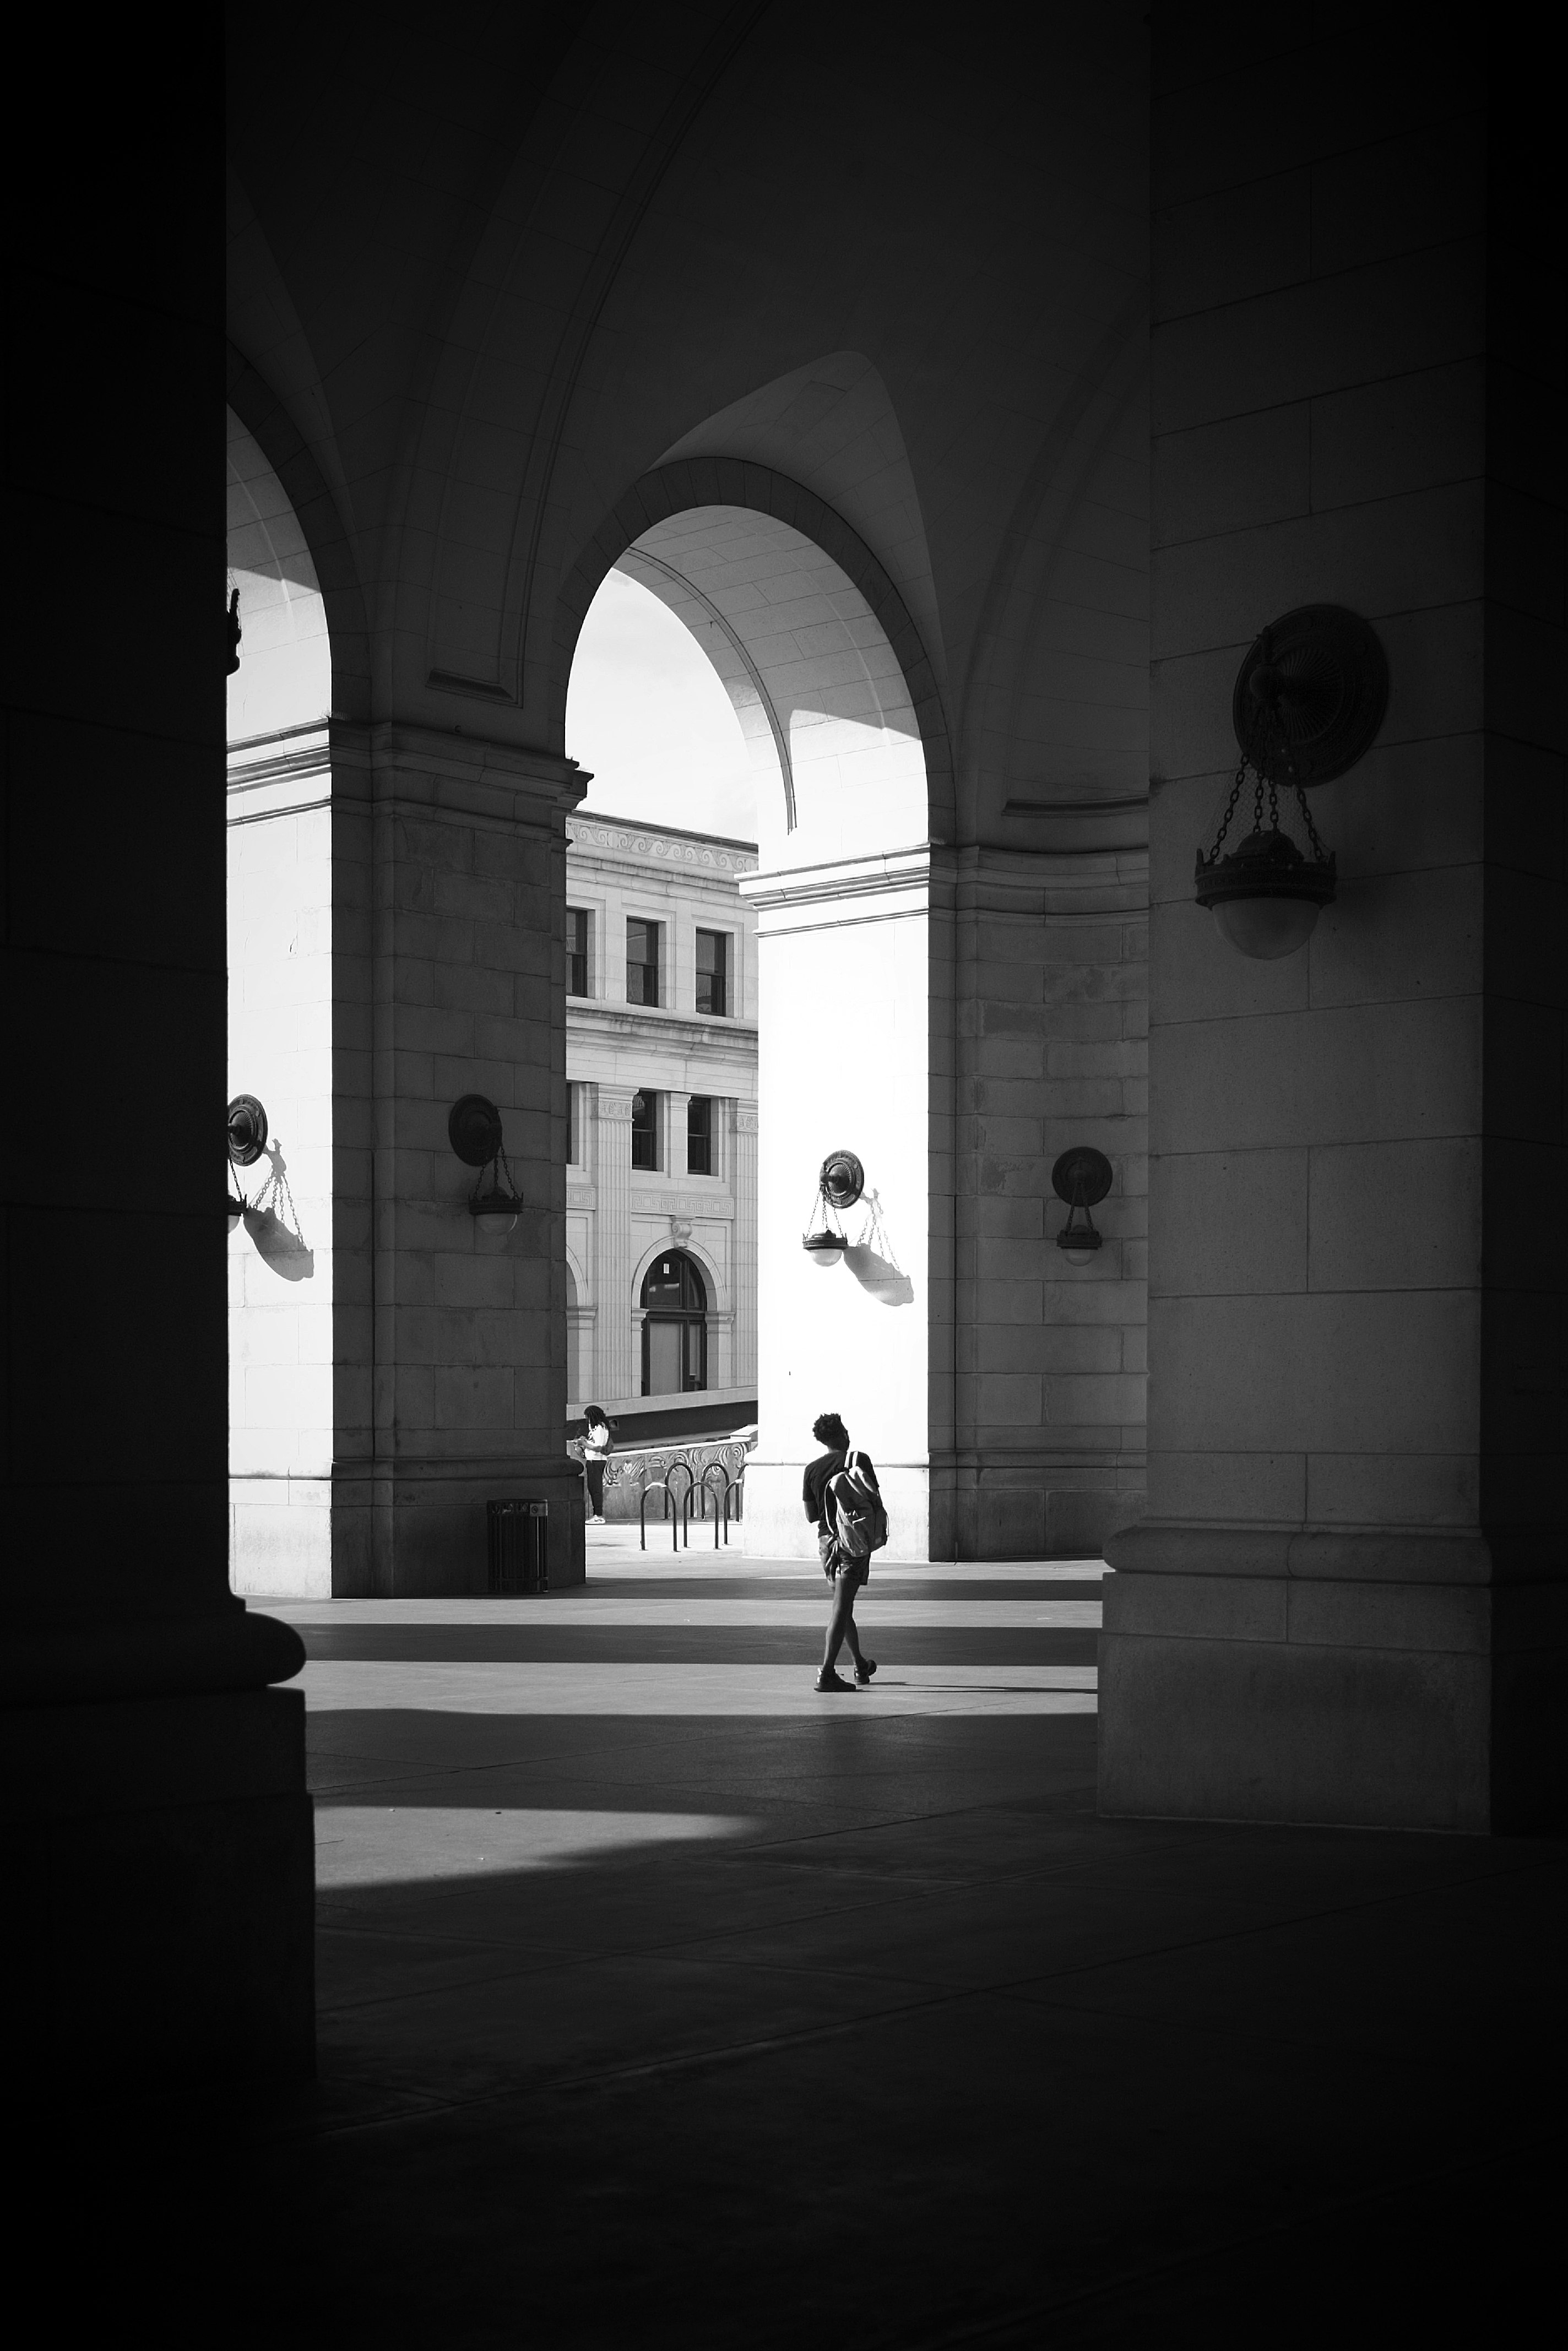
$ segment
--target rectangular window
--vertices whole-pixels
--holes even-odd
[[[696,959],[696,1011],[726,1018],[729,1010],[729,935],[725,934],[699,929],[695,932]]]
[[[631,1164],[633,1168],[653,1170],[658,1166],[657,1145],[657,1095],[651,1091],[642,1090],[634,1095],[632,1102]]]
[[[686,1166],[689,1174],[713,1174],[713,1099],[693,1095],[688,1101]]]
[[[567,911],[568,995],[586,998],[590,994],[590,913],[587,909],[569,907]]]
[[[627,925],[627,1002],[637,1005],[656,1006],[660,1003],[660,924],[629,918]]]
[[[569,1165],[578,1165],[577,1105],[577,1086],[569,1081],[566,1087],[566,1156]]]

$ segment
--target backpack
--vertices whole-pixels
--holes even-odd
[[[838,1547],[843,1557],[853,1560],[866,1559],[888,1541],[888,1520],[879,1492],[871,1477],[858,1467],[862,1456],[852,1450],[846,1458],[845,1468],[828,1480],[828,1492],[833,1504]]]

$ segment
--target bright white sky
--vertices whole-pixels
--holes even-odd
[[[585,809],[747,841],[757,839],[755,787],[743,736],[726,691],[686,629],[643,586],[612,569],[591,606],[580,633],[570,679],[566,720],[566,752],[593,774]]]

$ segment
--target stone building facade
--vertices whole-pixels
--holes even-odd
[[[737,885],[758,864],[754,845],[585,813],[567,820],[567,1406],[575,1416],[591,1401],[609,1408],[638,1397],[682,1394],[750,1406],[757,1392],[757,1207],[758,1178],[756,918]]]

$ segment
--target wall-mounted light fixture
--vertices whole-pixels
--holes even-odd
[[[864,1190],[865,1176],[862,1164],[852,1152],[841,1150],[831,1153],[821,1165],[802,1246],[813,1264],[825,1269],[841,1263],[847,1243],[840,1219],[841,1212],[859,1201]]]
[[[1094,1225],[1091,1209],[1106,1196],[1112,1186],[1113,1170],[1106,1155],[1090,1146],[1078,1146],[1061,1154],[1053,1166],[1051,1179],[1056,1195],[1069,1205],[1067,1222],[1056,1238],[1070,1265],[1089,1264],[1102,1245],[1103,1238]]]
[[[513,1224],[525,1204],[517,1193],[504,1149],[502,1123],[498,1110],[487,1098],[472,1093],[459,1099],[449,1112],[448,1131],[452,1149],[461,1161],[477,1170],[468,1202],[469,1214],[476,1218],[507,1218]]]
[[[1372,745],[1386,710],[1389,672],[1380,641],[1368,623],[1343,607],[1316,604],[1290,612],[1260,633],[1240,666],[1233,693],[1232,717],[1240,759],[1212,848],[1196,858],[1196,901],[1210,909],[1228,941],[1249,958],[1275,959],[1297,951],[1310,936],[1322,906],[1334,900],[1336,861],[1319,835],[1305,797],[1307,789],[1346,773]],[[1249,768],[1254,778],[1252,831],[1225,849]]]
[[[266,1110],[258,1099],[245,1093],[232,1099],[227,1107],[227,1151],[231,1166],[250,1166],[262,1155],[269,1134]],[[228,1228],[232,1233],[237,1227],[249,1204],[231,1179],[228,1196]]]

